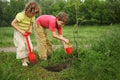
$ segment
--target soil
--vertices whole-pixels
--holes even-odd
[[[68,64],[66,63],[63,63],[55,65],[50,65],[46,67],[42,67],[45,69],[52,72],[58,72],[62,71],[62,70],[67,68],[68,66]]]
[[[74,62],[78,59],[76,58],[70,58],[66,59],[66,62],[60,64],[52,65],[53,64],[46,66],[48,67],[42,67],[48,71],[54,72],[58,72],[62,71],[62,70],[70,67],[73,63]]]
[[[16,51],[15,47],[7,47],[3,48],[0,48],[0,52],[15,52]]]

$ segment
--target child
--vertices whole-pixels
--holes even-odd
[[[62,34],[62,26],[68,22],[68,17],[66,13],[64,12],[60,12],[56,17],[51,15],[44,15],[40,16],[36,19],[36,23],[35,30],[37,42],[38,48],[38,52],[41,59],[42,60],[47,60],[47,57],[51,55],[52,51],[52,47],[49,40],[48,40],[47,36],[46,29],[49,29],[50,30],[53,37],[61,41],[64,47],[65,47],[65,43],[69,43],[69,40],[63,37]],[[57,29],[58,34],[57,36],[56,31]]]
[[[29,62],[27,56],[29,51],[28,50],[25,37],[24,34],[25,36],[27,31],[28,32],[32,33],[32,27],[33,23],[35,20],[35,15],[40,13],[40,11],[39,7],[36,2],[28,2],[30,3],[26,4],[24,11],[21,12],[17,14],[15,18],[12,22],[11,25],[15,28],[14,33],[14,43],[17,49],[16,54],[16,58],[18,59],[22,59],[22,66],[28,66],[27,62]],[[32,46],[30,38],[28,36],[30,44],[30,45],[32,49]]]

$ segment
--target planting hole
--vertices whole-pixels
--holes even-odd
[[[62,71],[62,70],[67,68],[67,66],[68,68],[67,63],[63,63],[61,64],[55,65],[44,67],[44,69],[45,69],[52,72],[58,72]]]

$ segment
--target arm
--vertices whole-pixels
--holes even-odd
[[[12,26],[18,31],[24,35],[25,33],[25,31],[20,29],[17,25],[18,22],[17,19],[14,19],[11,23]]]
[[[57,39],[61,41],[64,46],[66,44],[64,43],[69,43],[69,40],[65,38],[61,35],[58,35],[54,32],[52,32],[52,36]]]
[[[29,28],[28,31],[28,32],[32,33],[32,27],[33,23],[31,23]]]
[[[33,25],[35,21],[35,17],[34,16],[30,22],[30,25],[28,31],[28,32],[32,33],[32,31]]]
[[[65,49],[66,46],[64,41],[61,41],[61,42]],[[58,35],[61,37],[63,37],[63,35]]]

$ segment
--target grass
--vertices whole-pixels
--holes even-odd
[[[51,65],[59,64],[67,61],[65,60],[68,59],[72,57],[76,57],[76,50],[75,52],[76,46],[73,46],[73,54],[70,56],[65,54],[64,49],[62,48],[56,50],[51,57],[51,58],[46,61],[42,61],[40,60],[38,54],[37,56],[37,62],[35,65],[31,65],[28,67],[23,67],[21,66],[21,62],[20,60],[16,60],[15,55],[15,53],[10,53],[0,52],[0,76],[1,80],[120,80],[120,63],[119,65],[120,61],[120,40],[120,29],[119,25],[115,25],[111,26],[79,26],[79,32],[78,36],[79,40],[78,46],[79,44],[79,51],[78,56],[76,61],[72,62],[68,68],[63,70],[60,72],[50,72],[43,68],[44,67]],[[0,47],[10,47],[14,46],[12,41],[13,37],[13,29],[9,27],[5,28],[1,27],[3,28],[0,28],[0,38]],[[74,42],[73,31],[74,27],[72,26],[65,26],[63,32],[65,37],[66,37],[70,40],[73,45],[75,44]],[[60,44],[60,42],[56,40],[50,35],[48,35],[50,39],[51,43],[56,44]],[[36,46],[36,43],[34,34],[32,34],[31,37],[34,46]],[[37,54],[37,51],[33,51]],[[49,30],[48,33],[50,34]]]
[[[91,26],[93,27],[87,26],[79,26],[79,36],[78,34],[79,40],[81,43],[82,45],[82,43],[85,44],[85,43],[88,44],[88,42],[93,41],[98,41],[101,35],[106,34],[104,33],[108,33],[112,30],[109,30],[114,26],[99,26],[101,27],[97,26]],[[0,38],[0,45],[1,43],[0,47],[12,47],[14,46],[13,41],[13,37],[14,29],[11,27],[0,27],[0,35],[1,33]],[[63,35],[70,40],[73,45],[74,42],[73,33],[74,27],[75,26],[65,26],[63,30]],[[50,34],[51,34],[51,32],[47,30],[49,39],[50,40],[52,44],[56,45],[61,44],[58,40],[54,39]],[[34,33],[34,29],[33,32],[32,36],[31,34],[31,39],[34,46],[36,46],[36,42]],[[115,25],[116,29],[117,27],[118,26],[120,25]]]
[[[10,54],[6,53],[1,53],[0,56],[1,56],[1,60],[5,60],[4,61],[0,61],[1,67],[1,73],[0,77],[1,75],[1,80],[55,80],[60,77],[57,75],[58,74],[53,72],[51,73],[47,71],[41,67],[40,62],[39,62],[35,65],[31,65],[28,67],[23,67],[21,66],[21,62],[20,60],[16,60],[15,58],[15,54],[13,53],[8,53]]]

